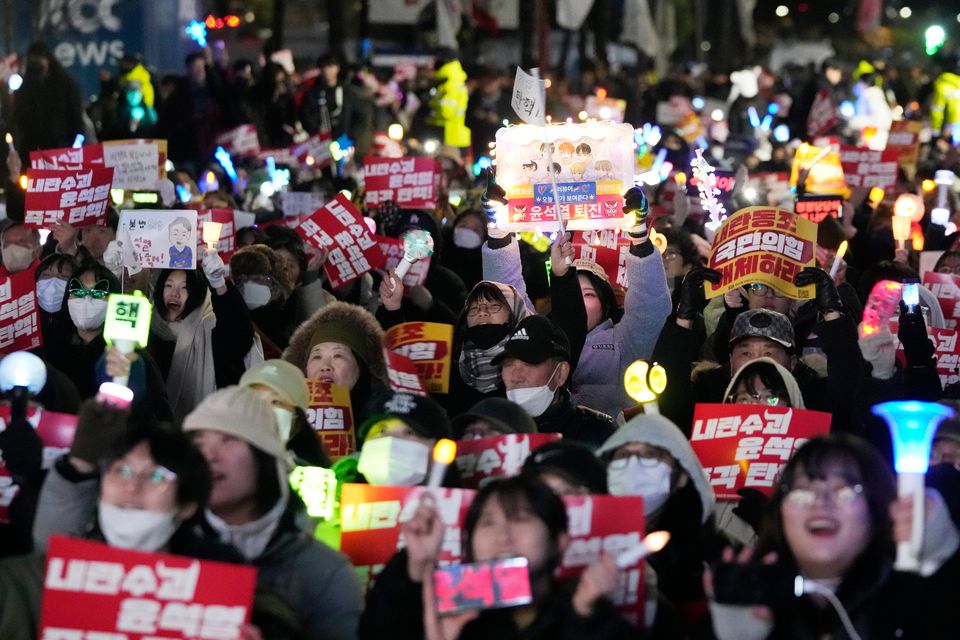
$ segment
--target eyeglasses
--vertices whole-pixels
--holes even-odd
[[[664,252],[662,256],[663,260],[678,259],[682,258],[682,254],[677,251],[672,251],[668,249],[668,250]]]
[[[467,317],[475,317],[481,313],[485,313],[489,315],[495,314],[499,312],[503,309],[503,305],[500,303],[493,302],[491,303],[482,303],[471,305],[467,310]]]
[[[742,393],[732,394],[727,398],[728,403],[743,404],[756,404],[772,406],[778,406],[782,397],[775,395],[764,395],[757,393],[752,393],[740,392]]]
[[[154,488],[166,487],[175,482],[177,478],[176,473],[162,466],[157,466],[150,470],[143,469],[138,471],[126,463],[118,463],[111,466],[108,470],[108,475],[116,479],[128,480],[132,479],[136,479],[139,484],[145,483]]]
[[[813,505],[818,497],[829,498],[831,503],[838,506],[848,506],[859,496],[863,494],[863,486],[859,484],[854,485],[828,486],[824,485],[804,487],[789,488],[785,491],[784,502],[795,507],[809,507]]]
[[[784,297],[777,291],[774,288],[762,283],[750,283],[747,287],[748,292],[760,297]]]
[[[74,278],[69,281],[68,287],[70,295],[77,298],[82,298],[89,296],[95,299],[101,299],[109,295],[109,284],[107,280],[101,280],[96,283],[93,288],[85,288],[78,279]]]

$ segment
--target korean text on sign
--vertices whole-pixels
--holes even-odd
[[[960,381],[960,342],[957,330],[934,327],[927,327],[927,333],[935,348],[936,363],[937,372],[943,387]],[[906,367],[906,358],[902,343],[897,340],[896,349],[896,355],[902,365]],[[891,320],[890,329],[893,336],[898,336],[898,322]]]
[[[11,352],[39,347],[42,343],[33,270],[29,269],[0,277],[0,356]]]
[[[349,391],[344,387],[314,380],[307,380],[309,395],[308,421],[320,439],[327,454],[333,461],[356,452],[353,415]]]
[[[141,266],[146,268],[193,269],[197,267],[198,253],[197,249],[198,239],[197,212],[193,210],[122,210],[116,237],[122,246],[122,260],[124,266]]]
[[[76,227],[105,223],[114,169],[102,167],[89,167],[78,170],[29,169],[26,195],[24,225],[31,228],[50,228],[60,219]]]
[[[412,360],[420,378],[430,393],[448,393],[451,361],[451,348],[453,333],[452,325],[435,323],[409,322],[394,326],[385,334],[385,345],[391,350]]]
[[[816,224],[789,211],[765,207],[747,207],[729,216],[718,230],[711,248],[709,266],[721,272],[722,280],[719,286],[706,283],[707,298],[712,298],[752,282],[759,282],[772,286],[786,296],[804,300],[813,296],[813,286],[796,287],[793,280],[804,267],[813,265],[817,232]]]
[[[394,200],[400,207],[419,209],[432,209],[436,206],[437,194],[438,166],[433,158],[386,158],[366,157],[364,161],[364,168],[366,196],[365,202],[369,206],[374,206],[384,202]]]
[[[691,444],[718,499],[738,499],[737,490],[748,486],[768,494],[784,465],[802,443],[811,438],[829,432],[831,416],[827,413],[794,408],[757,405],[720,404],[696,404]]]
[[[576,259],[583,259],[595,262],[603,268],[610,282],[626,289],[628,285],[627,278],[627,259],[631,245],[627,239],[614,229],[594,230],[573,232],[572,242]]]
[[[928,271],[923,276],[923,285],[929,289],[937,299],[943,312],[946,328],[956,329],[960,318],[960,277],[950,274],[937,273]]]
[[[140,639],[154,637],[206,640],[232,640],[240,637],[240,628],[250,620],[256,573],[255,568],[163,554],[154,554],[122,549],[91,541],[55,536],[50,539],[45,570],[43,600],[40,621],[40,638],[70,640],[81,638]]]
[[[458,443],[456,461],[464,486],[477,489],[487,478],[517,475],[531,452],[543,445],[560,439],[560,433],[542,433],[528,434],[518,433],[471,440],[463,440]]]
[[[336,289],[360,277],[383,263],[383,254],[360,213],[344,195],[340,194],[298,225],[295,230],[308,242],[318,249],[329,251],[323,267],[332,287]]]
[[[877,151],[845,145],[841,145],[840,157],[846,182],[850,188],[866,188],[878,187],[888,190],[892,189],[896,184],[899,152],[892,149]]]
[[[386,364],[389,384],[391,390],[401,393],[410,393],[418,395],[427,395],[427,392],[417,372],[416,367],[411,359],[384,347],[383,351]]]

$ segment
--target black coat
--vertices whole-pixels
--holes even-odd
[[[616,430],[617,426],[613,419],[607,415],[584,406],[573,405],[570,392],[565,388],[558,390],[559,398],[540,415],[534,418],[540,433],[557,432],[562,434],[564,439],[581,442],[594,450],[598,449]]]

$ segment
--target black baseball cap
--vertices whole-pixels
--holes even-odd
[[[515,358],[530,364],[540,364],[552,358],[557,357],[569,362],[571,358],[569,341],[565,333],[554,323],[544,316],[532,315],[521,320],[507,342],[502,353],[491,360],[494,365],[499,365],[505,358]]]

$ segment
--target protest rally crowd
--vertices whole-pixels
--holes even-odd
[[[372,68],[326,52],[303,69],[272,59],[231,61],[215,42],[189,56],[180,75],[161,76],[130,54],[89,103],[46,45],[36,42],[19,59],[23,85],[0,101],[6,151],[5,217],[0,228],[0,638],[370,639],[375,638],[956,638],[951,611],[960,597],[960,303],[960,63],[946,54],[907,71],[878,58],[719,71],[688,63],[659,75],[589,63],[573,76],[476,65],[446,49],[421,68]]]

